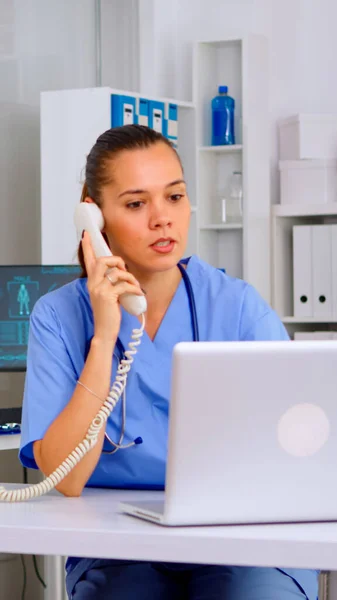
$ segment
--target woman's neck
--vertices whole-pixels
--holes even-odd
[[[177,266],[169,270],[145,276],[139,276],[138,279],[142,289],[144,290],[148,305],[157,308],[164,306],[170,302],[181,280],[181,274]]]
[[[146,322],[146,330],[150,338],[153,339],[169,306],[181,280],[181,274],[177,266],[170,270],[148,275],[141,274],[135,275],[139,282],[141,287],[144,291],[147,303]]]

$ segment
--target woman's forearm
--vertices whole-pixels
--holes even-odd
[[[81,385],[77,385],[69,403],[49,427],[43,439],[34,443],[34,457],[41,471],[46,475],[51,474],[66,458],[84,438],[93,419],[100,409],[110,389],[110,383],[113,351],[115,343],[108,341],[96,339],[94,335],[86,362],[79,380],[103,400],[98,399]],[[55,489],[68,496],[79,496],[95,468],[101,454],[104,438],[105,427],[103,427],[99,434],[97,443],[89,452],[63,480]]]

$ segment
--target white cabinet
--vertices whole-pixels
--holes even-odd
[[[268,81],[268,52],[266,38],[251,35],[218,41],[203,41],[195,44],[193,59],[193,102],[170,100],[178,105],[179,133],[178,148],[184,167],[192,209],[191,223],[187,254],[195,253],[215,266],[226,269],[229,275],[242,277],[254,285],[266,300],[270,301],[270,213],[269,158]],[[77,242],[73,222],[73,211],[80,198],[86,155],[98,136],[111,126],[110,98],[113,93],[132,95],[139,99],[141,94],[103,87],[87,89],[43,92],[41,98],[41,214],[42,239],[41,254],[42,264],[66,264],[76,261]],[[236,103],[236,145],[211,147],[211,100],[217,94],[218,85],[227,85]],[[216,216],[216,198],[226,185],[232,171],[241,171],[243,180],[243,217],[241,222],[223,223]]]

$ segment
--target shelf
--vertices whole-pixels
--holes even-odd
[[[291,317],[282,317],[281,319],[283,323],[292,324],[290,323],[299,324],[307,324],[328,323],[337,323],[337,320],[332,319],[327,317],[328,318],[319,318],[309,317],[305,318]]]
[[[299,216],[307,217],[314,216],[333,215],[337,215],[337,202],[332,204],[308,205],[283,205],[279,204],[272,207],[273,216],[278,217],[301,217]]]
[[[203,226],[200,227],[201,230],[236,230],[243,229],[243,227],[242,223],[229,223],[227,224],[223,223],[221,224],[211,224]]]
[[[0,451],[2,450],[6,450],[17,449],[20,447],[20,443],[21,435],[19,434],[10,434],[8,435],[1,435],[0,438]]]
[[[192,102],[186,101],[182,101],[169,98],[162,98],[161,101],[169,103],[177,104],[178,107],[182,108],[195,109],[196,107],[196,105]],[[155,100],[157,99],[155,98],[154,98]]]
[[[243,148],[243,145],[237,144],[235,145],[211,146],[202,146],[197,149],[201,152],[222,153],[234,153],[241,152]]]

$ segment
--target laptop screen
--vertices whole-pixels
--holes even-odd
[[[0,371],[25,371],[26,367],[27,347],[30,315],[37,300],[43,295],[79,277],[81,270],[80,265],[54,265],[50,266],[24,265],[7,266],[0,266]]]

